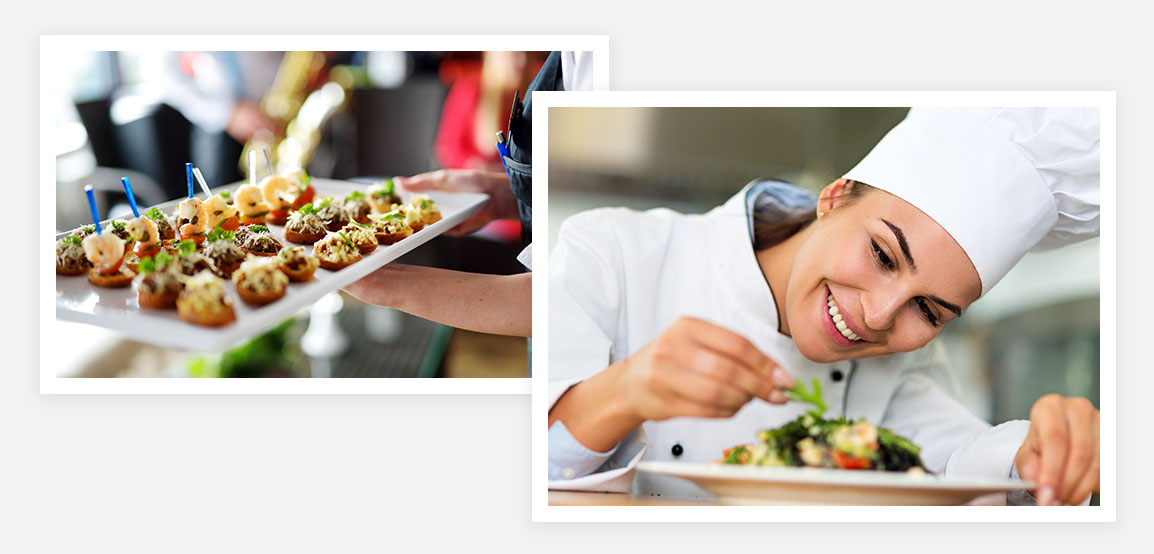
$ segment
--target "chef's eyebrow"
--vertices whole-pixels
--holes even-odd
[[[952,312],[957,316],[961,317],[961,309],[956,305],[939,298],[935,296],[929,296],[930,299]]]
[[[883,223],[888,227],[895,236],[906,261],[912,273],[917,271],[916,265],[913,259],[903,232],[899,227],[886,220],[882,219]]]

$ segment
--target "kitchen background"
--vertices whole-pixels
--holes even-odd
[[[129,176],[139,203],[148,206],[185,195],[185,161],[200,166],[211,187],[244,180],[242,160],[246,150],[270,148],[277,168],[304,166],[311,176],[367,182],[442,168],[502,168],[494,147],[494,132],[506,128],[513,92],[525,89],[548,53],[540,52],[248,52],[82,51],[57,69],[69,85],[56,92],[56,231],[65,231],[90,222],[83,186],[93,184],[102,218],[131,215],[119,178]],[[55,332],[75,339],[57,372],[58,376],[108,376],[523,377],[529,375],[526,340],[462,331],[386,308],[367,305],[344,293],[333,293],[294,318],[226,352],[195,353],[165,349],[121,338],[118,334],[93,326],[55,321]],[[398,262],[485,273],[508,274],[525,271],[515,258],[521,249],[519,221],[499,221],[467,237],[438,237]]]
[[[687,213],[701,213],[724,202],[751,179],[773,176],[816,192],[854,166],[884,134],[904,117],[906,108],[551,108],[549,116],[549,223],[551,248],[563,219],[575,213],[599,206],[622,206],[641,209],[663,206]],[[1099,240],[1095,239],[1056,251],[1028,254],[989,294],[971,306],[963,317],[946,327],[940,338],[951,358],[962,392],[961,400],[976,414],[992,422],[1028,418],[1033,401],[1048,392],[1087,397],[1099,408]]]

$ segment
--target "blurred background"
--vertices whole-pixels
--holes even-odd
[[[720,204],[754,178],[778,178],[816,192],[853,167],[908,111],[904,108],[551,108],[549,115],[549,245],[551,249],[562,221],[572,214],[595,207],[620,206],[642,209],[664,206],[686,213],[702,213]],[[945,345],[961,385],[962,401],[976,414],[994,423],[1027,418],[1033,402],[1048,392],[1087,397],[1099,408],[1099,241],[1095,239],[1056,251],[1029,254],[986,296],[970,307],[964,316],[947,327],[938,340]]]
[[[129,176],[139,204],[152,205],[185,195],[185,162],[199,166],[211,188],[245,179],[247,149],[269,150],[279,171],[300,166],[316,177],[369,182],[444,168],[503,169],[494,147],[496,131],[506,129],[514,91],[525,91],[548,52],[262,52],[82,51],[57,68],[68,85],[55,92],[56,229],[59,233],[90,222],[83,186],[93,184],[101,218],[131,214],[119,178]],[[528,373],[526,340],[460,331],[386,308],[368,305],[339,292],[249,343],[223,353],[191,353],[166,350],[123,339],[101,328],[56,321],[59,331],[79,338],[77,348],[57,371],[58,376],[188,376],[525,377]],[[525,271],[515,258],[521,250],[520,221],[498,221],[467,237],[438,237],[398,261],[481,273],[510,274]]]

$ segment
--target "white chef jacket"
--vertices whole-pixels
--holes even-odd
[[[993,427],[970,412],[954,398],[955,385],[942,351],[935,343],[909,353],[828,364],[815,363],[803,357],[789,337],[779,333],[776,305],[755,256],[750,231],[749,207],[756,194],[780,192],[795,196],[798,190],[782,183],[752,182],[724,204],[703,215],[685,215],[662,208],[641,212],[620,208],[603,208],[576,214],[563,224],[549,262],[549,407],[570,387],[640,350],[681,316],[694,316],[737,332],[803,382],[819,377],[830,414],[869,419],[921,445],[921,457],[930,471],[948,476],[1006,478],[1011,475],[1014,457],[1028,431],[1029,421],[1012,421]],[[696,496],[708,494],[683,480],[634,471],[639,460],[707,463],[720,459],[725,448],[753,441],[758,430],[780,426],[796,418],[806,409],[799,404],[775,405],[755,399],[728,420],[684,417],[646,423],[619,443],[605,462],[591,472],[559,471],[567,479],[550,475],[550,489]],[[550,430],[550,467],[580,459],[581,448],[558,422]]]

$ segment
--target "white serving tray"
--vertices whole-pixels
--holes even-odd
[[[1033,482],[1004,479],[952,478],[921,474],[859,470],[846,470],[669,462],[639,462],[638,471],[655,473],[688,480],[718,497],[720,503],[730,505],[962,505],[986,495],[1023,489],[1033,490]]]
[[[235,322],[220,328],[207,328],[183,322],[174,308],[160,310],[139,308],[135,288],[101,288],[89,284],[86,274],[75,276],[56,276],[56,313],[58,319],[95,325],[117,331],[134,340],[179,349],[210,351],[223,350],[272,327],[310,305],[326,294],[340,289],[362,278],[464,221],[478,211],[488,199],[487,194],[428,191],[428,196],[436,202],[443,219],[392,245],[382,245],[358,262],[335,272],[318,268],[312,281],[304,283],[290,282],[284,298],[256,308],[241,301],[229,279],[225,281],[226,292],[232,300],[237,318]],[[317,197],[330,196],[343,197],[353,190],[366,191],[368,184],[313,178],[310,184],[316,188]],[[285,240],[283,226],[267,225],[272,233],[286,247],[296,245]],[[171,215],[180,198],[154,206]],[[213,193],[236,190],[237,184],[213,189]],[[398,189],[406,202],[411,194]],[[311,253],[313,246],[303,245]],[[141,207],[142,212],[152,207]]]

